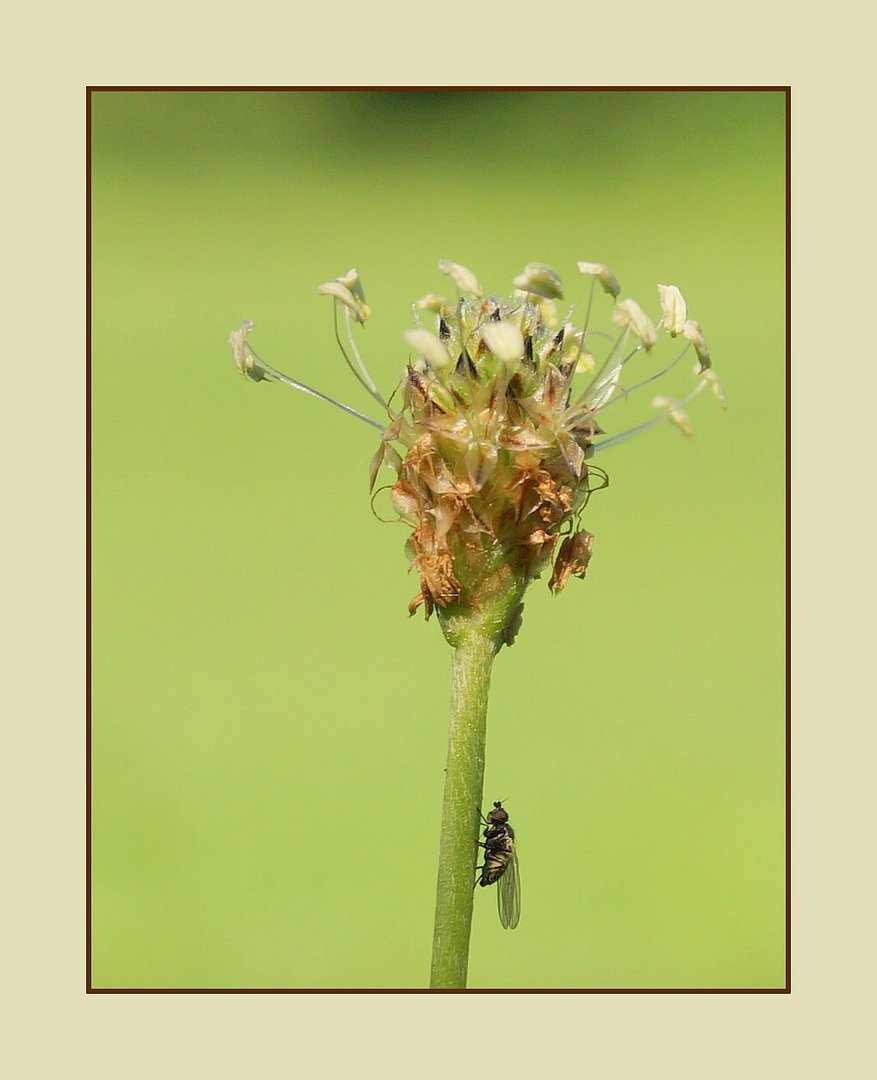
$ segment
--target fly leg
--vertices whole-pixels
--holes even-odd
[[[479,875],[478,872],[486,869],[486,863],[479,866],[477,864],[475,868],[476,872],[476,878],[473,884],[473,891],[479,884],[483,875]],[[489,850],[488,844],[484,842],[476,840],[475,845],[485,850],[485,852]]]

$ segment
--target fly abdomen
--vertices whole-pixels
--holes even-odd
[[[484,831],[484,863],[479,884],[485,886],[495,883],[505,873],[514,854],[513,835],[505,825],[491,827]]]
[[[486,856],[479,883],[483,887],[493,884],[500,879],[507,869],[508,865],[508,858],[504,857]]]

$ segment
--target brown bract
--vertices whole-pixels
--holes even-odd
[[[584,578],[592,553],[593,535],[586,531],[581,531],[564,539],[557,556],[552,576],[549,582],[549,588],[556,594],[562,591],[570,576]]]

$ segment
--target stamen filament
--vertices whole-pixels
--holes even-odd
[[[343,356],[349,368],[355,377],[369,394],[376,398],[383,407],[386,407],[386,403],[378,392],[374,384],[370,386],[363,376],[354,365],[345,349],[340,337],[338,326],[337,317],[338,304],[337,301],[333,305],[333,324],[336,341]],[[348,336],[350,339],[349,316],[345,310],[348,320]]]
[[[576,371],[583,350],[588,329],[596,279],[592,276],[587,306],[583,326],[579,336],[579,342],[576,353],[569,370],[566,382],[567,390],[571,385],[573,376]],[[571,307],[567,315],[566,322],[572,326],[572,320],[573,308]]]
[[[661,370],[624,391],[604,404],[595,409],[595,411],[600,411],[604,410],[619,400],[629,397],[637,390],[661,377],[667,373],[681,360],[691,347],[688,342],[672,361]]]
[[[313,396],[330,404],[350,415],[366,423],[382,432],[385,430],[385,425],[373,420],[353,408],[334,399],[323,393],[284,374],[258,358],[259,367],[268,377],[292,388]]]
[[[692,392],[681,401],[673,403],[672,407],[667,408],[654,418],[641,424],[603,440],[593,445],[593,452],[596,453],[627,440],[637,434],[651,428],[664,421],[673,410],[682,408],[690,402],[707,384],[706,380],[701,380]]]
[[[589,320],[596,283],[597,278],[592,276],[588,302],[584,323],[584,330],[587,331],[589,324]]]
[[[366,385],[373,397],[386,409],[387,403],[379,391],[364,362],[359,351],[352,333],[352,329],[350,323],[350,314],[349,310],[345,308],[344,312],[348,341],[359,369],[366,381]]]
[[[629,328],[624,327],[618,337],[615,341],[609,353],[584,390],[574,404],[578,404],[585,401],[612,360],[626,337]]]

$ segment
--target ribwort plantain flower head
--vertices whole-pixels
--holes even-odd
[[[258,358],[246,340],[253,326],[247,320],[229,339],[239,371],[253,381],[276,380],[325,400],[382,431],[379,446],[371,462],[370,483],[373,490],[382,465],[396,473],[389,492],[397,515],[410,527],[407,552],[420,584],[408,610],[437,611],[448,638],[454,618],[497,609],[497,598],[505,597],[496,643],[511,643],[520,621],[523,594],[530,581],[548,572],[550,590],[558,594],[572,576],[585,577],[594,541],[581,520],[591,494],[609,484],[607,474],[592,460],[606,449],[666,420],[688,436],[692,429],[684,407],[706,387],[726,405],[700,326],[688,318],[687,304],[676,285],[658,285],[661,316],[656,324],[634,299],[624,298],[614,273],[601,263],[580,261],[578,268],[587,278],[582,318],[573,323],[574,309],[558,315],[565,288],[557,272],[543,263],[530,263],[514,279],[515,292],[507,296],[484,294],[476,274],[460,265],[443,259],[438,268],[450,278],[455,297],[428,294],[413,304],[415,326],[404,333],[408,354],[398,389],[388,401],[381,395],[360,354],[350,323],[364,324],[371,314],[356,269],[318,289],[333,299],[336,339],[349,368],[387,417],[381,423],[279,372]],[[604,417],[608,410],[671,371],[691,349],[695,354],[694,382],[678,400],[661,394],[651,400],[657,415],[613,433]],[[615,305],[606,331],[590,325],[596,283]],[[645,353],[649,366],[631,381],[628,364]],[[653,361],[664,341],[672,347],[669,359]]]

